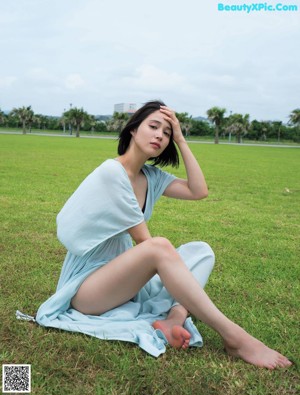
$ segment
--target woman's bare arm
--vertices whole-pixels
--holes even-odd
[[[148,229],[146,222],[142,222],[142,223],[131,228],[128,231],[130,235],[135,242],[136,244],[140,244],[142,242],[147,240],[151,238],[151,235]]]
[[[167,107],[162,107],[161,111],[164,115],[166,120],[172,125],[173,133],[173,138],[181,153],[184,163],[187,175],[187,179],[178,179],[173,181],[165,190],[164,195],[169,197],[181,199],[194,200],[204,199],[208,194],[208,190],[204,175],[196,159],[190,149],[182,133],[180,124],[174,112]]]

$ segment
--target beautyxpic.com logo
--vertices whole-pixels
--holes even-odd
[[[245,12],[249,13],[254,12],[297,12],[299,9],[298,5],[292,4],[274,3],[270,3],[264,2],[266,3],[248,3],[250,4],[242,3],[238,4],[218,3],[218,11],[223,12]]]

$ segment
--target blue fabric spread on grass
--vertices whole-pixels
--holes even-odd
[[[152,166],[146,165],[142,169],[148,181],[148,189],[144,214],[140,209],[128,176],[121,163],[113,159],[109,159],[92,172],[83,182],[69,199],[57,217],[58,238],[68,250],[58,283],[56,293],[40,306],[36,318],[37,323],[43,326],[84,333],[101,339],[129,341],[138,344],[143,350],[156,357],[165,351],[167,342],[163,334],[150,325],[156,320],[164,319],[170,309],[176,302],[163,285],[158,275],[154,276],[139,292],[134,299],[99,316],[85,315],[70,307],[70,301],[88,275],[133,246],[131,238],[127,231],[131,227],[150,219],[154,204],[168,186],[176,177]],[[214,263],[214,255],[210,247],[205,242],[192,242],[182,246],[177,249],[186,264],[203,287],[206,283]],[[194,346],[202,346],[202,337],[189,317],[184,324],[192,336],[190,344]]]

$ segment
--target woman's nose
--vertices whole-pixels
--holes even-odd
[[[156,131],[155,137],[160,140],[162,140],[162,131],[158,129]]]

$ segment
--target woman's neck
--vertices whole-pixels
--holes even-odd
[[[144,158],[133,158],[133,154],[132,156],[128,151],[126,153],[116,158],[122,164],[126,171],[128,175],[131,179],[135,179],[139,174],[145,162]]]

